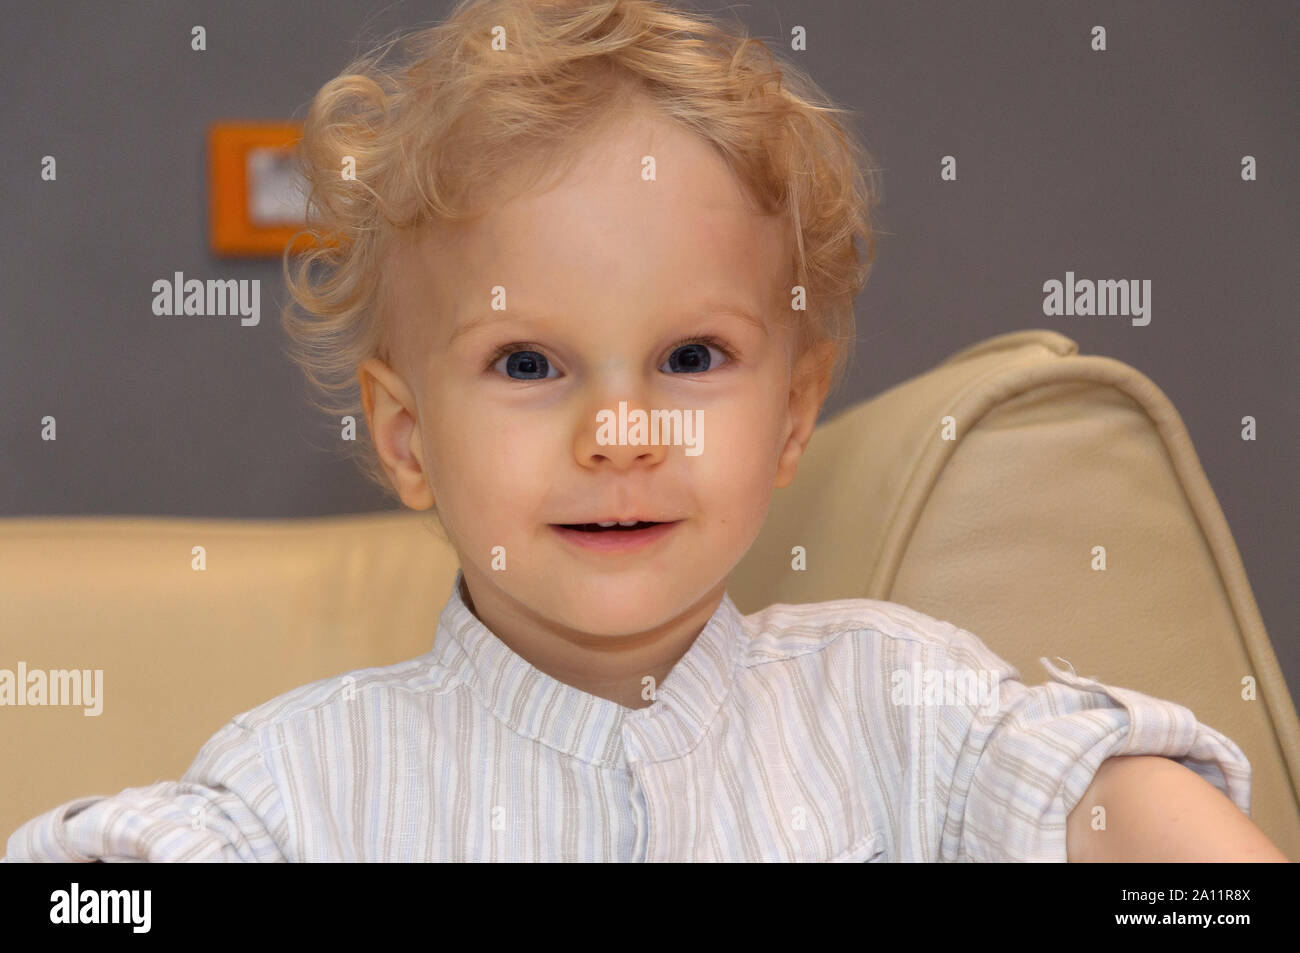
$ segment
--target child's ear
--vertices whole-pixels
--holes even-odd
[[[427,510],[434,505],[433,492],[426,479],[416,405],[413,394],[398,374],[378,358],[368,358],[359,365],[357,372],[366,420],[377,453],[390,481],[404,504],[415,510]]]
[[[796,363],[792,371],[789,399],[790,430],[779,460],[774,487],[779,488],[789,486],[794,480],[798,462],[811,438],[819,413],[829,392],[836,350],[832,342],[823,341],[809,347]]]

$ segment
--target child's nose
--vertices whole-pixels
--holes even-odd
[[[618,470],[638,465],[653,466],[661,462],[667,454],[666,439],[656,421],[651,407],[643,401],[620,400],[594,409],[581,420],[575,436],[575,457],[581,466],[613,465]]]

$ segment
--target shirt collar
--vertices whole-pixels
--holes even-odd
[[[616,702],[586,693],[539,670],[496,637],[469,609],[462,593],[463,571],[458,568],[449,599],[440,615],[432,656],[471,690],[474,696],[512,731],[589,763],[606,766],[623,765],[639,760],[657,761],[680,756],[697,745],[731,690],[746,634],[743,617],[727,593],[696,639],[657,689],[654,701],[644,709],[629,709]]]

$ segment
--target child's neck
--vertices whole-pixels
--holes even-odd
[[[629,709],[643,709],[653,704],[653,694],[693,644],[718,607],[726,591],[726,579],[681,614],[650,631],[633,635],[595,637],[550,622],[506,600],[475,603],[469,594],[467,581],[462,577],[460,595],[467,608],[505,645],[541,672],[587,694],[610,700]]]

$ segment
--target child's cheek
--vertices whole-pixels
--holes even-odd
[[[474,477],[477,494],[488,497],[494,515],[501,514],[502,523],[518,526],[521,515],[533,515],[546,495],[548,487],[562,491],[561,481],[572,478],[572,472],[564,470],[565,459],[572,463],[571,442],[569,436],[530,417],[521,415],[511,419],[495,421],[483,431],[477,446],[469,448],[475,455],[476,462]]]
[[[728,406],[705,411],[701,454],[696,457],[686,457],[689,464],[699,463],[701,474],[707,474],[711,482],[723,484],[734,492],[754,484],[761,484],[772,467],[773,448],[776,437],[771,422],[761,408]]]

